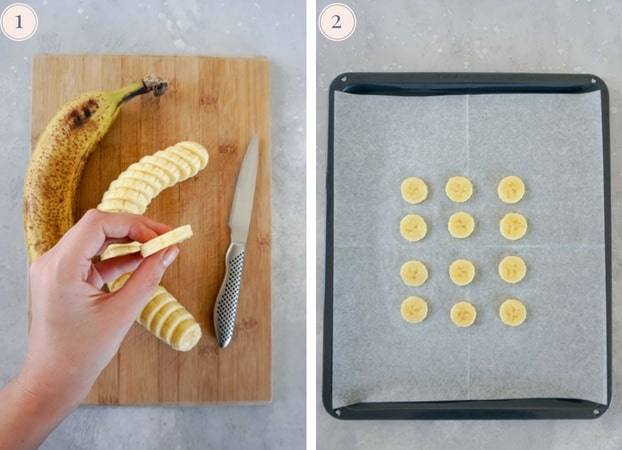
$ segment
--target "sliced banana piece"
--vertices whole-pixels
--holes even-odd
[[[414,204],[418,204],[424,201],[427,197],[428,193],[428,189],[426,183],[422,179],[415,177],[409,177],[404,180],[401,185],[401,192],[403,199],[409,203]]]
[[[423,262],[415,260],[411,260],[403,264],[400,270],[400,275],[403,281],[407,285],[416,287],[420,286],[425,283],[428,278],[428,272],[427,268]]]
[[[445,189],[446,194],[450,200],[459,203],[465,202],[472,196],[473,192],[473,186],[470,180],[463,176],[456,176],[450,178],[446,184]]]
[[[505,203],[510,204],[514,204],[521,200],[525,193],[525,187],[524,183],[521,178],[514,176],[508,176],[503,178],[499,184],[497,191],[499,199]]]
[[[418,323],[423,321],[427,317],[428,311],[428,307],[427,303],[422,297],[412,296],[407,298],[402,302],[400,310],[401,315],[404,320],[410,323]]]
[[[147,257],[169,246],[179,243],[193,235],[193,233],[190,225],[185,225],[175,228],[144,243],[140,247],[140,252],[143,257]]]
[[[471,235],[473,231],[475,226],[475,222],[473,217],[469,214],[465,212],[461,211],[453,214],[450,218],[448,224],[448,229],[450,233],[453,237],[462,239],[467,237]]]
[[[512,284],[516,283],[520,281],[525,277],[527,270],[526,264],[523,259],[518,256],[506,256],[500,261],[498,268],[498,272],[501,279],[507,282]]]
[[[99,258],[102,260],[110,259],[116,257],[139,252],[140,250],[141,243],[135,241],[128,243],[117,243],[109,244]]]
[[[427,225],[425,221],[421,216],[414,214],[409,214],[403,218],[400,222],[400,233],[406,240],[414,242],[418,241],[422,239],[426,236],[427,232]]]
[[[467,327],[471,326],[474,322],[476,318],[477,314],[475,307],[470,303],[465,301],[461,301],[453,305],[450,312],[450,317],[452,321],[456,326],[461,327]]]
[[[502,303],[499,309],[499,315],[502,322],[507,325],[513,327],[520,325],[525,321],[527,314],[526,309],[524,305],[520,300],[514,299],[508,299]]]
[[[467,285],[472,282],[475,276],[475,267],[471,261],[464,259],[458,259],[452,263],[449,267],[449,275],[451,279],[455,284],[459,286],[463,286]]]
[[[526,218],[522,214],[516,213],[508,213],[501,219],[499,227],[502,236],[509,240],[517,240],[522,238],[526,233],[528,228],[528,224]]]
[[[209,159],[209,154],[205,148],[199,144],[193,141],[181,141],[174,145],[176,150],[181,150],[192,156],[190,158],[194,157],[199,158],[200,164],[196,167],[193,163],[193,166],[197,172],[205,168],[208,163]]]

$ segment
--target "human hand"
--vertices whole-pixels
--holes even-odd
[[[144,242],[168,231],[169,227],[140,216],[122,213],[107,213],[91,209],[63,237],[55,246],[36,260],[30,267],[31,321],[26,362],[19,378],[21,386],[32,393],[43,395],[64,393],[79,402],[84,398],[97,377],[114,356],[127,332],[159,283],[166,269],[178,254],[178,247],[171,247],[144,259],[139,253],[96,262],[92,262],[110,243],[135,241]],[[103,285],[130,271],[134,272],[121,289],[113,293],[102,291]]]

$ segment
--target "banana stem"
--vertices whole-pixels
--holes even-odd
[[[164,94],[167,90],[168,84],[167,80],[162,79],[156,76],[147,76],[142,81],[142,85],[136,89],[133,90],[124,95],[119,101],[119,105],[128,101],[137,96],[152,92],[155,97],[160,96]]]

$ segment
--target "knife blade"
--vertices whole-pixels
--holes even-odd
[[[245,253],[245,248],[252,214],[259,157],[259,144],[257,136],[253,136],[247,148],[237,179],[229,220],[229,226],[231,234],[231,240],[225,256],[226,272],[216,300],[214,311],[214,326],[217,340],[221,348],[225,348],[231,341],[234,331]]]

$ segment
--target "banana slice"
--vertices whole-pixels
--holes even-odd
[[[523,181],[519,177],[515,176],[508,176],[503,178],[499,184],[497,191],[499,199],[505,203],[510,204],[515,204],[523,198],[525,191],[525,186]]]
[[[467,237],[471,235],[473,231],[475,226],[475,222],[472,216],[465,212],[461,211],[453,214],[450,218],[448,224],[448,229],[450,233],[453,237],[462,239]]]
[[[155,185],[140,177],[130,175],[124,172],[121,177],[114,180],[109,186],[108,191],[119,189],[132,189],[140,192],[147,197],[147,205],[159,192],[159,185]],[[152,176],[145,173],[141,173],[146,177],[147,175],[152,178]]]
[[[169,163],[176,168],[178,174],[178,181],[182,181],[190,177],[192,170],[189,164],[177,155],[168,150],[174,147],[172,146],[165,150],[161,150],[156,152],[153,156],[156,158],[163,158]]]
[[[466,301],[462,301],[455,304],[451,309],[450,313],[450,317],[452,321],[456,326],[461,327],[467,327],[471,326],[474,322],[476,318],[477,314],[476,310],[472,304]]]
[[[171,230],[153,239],[142,244],[140,250],[142,256],[147,257],[165,248],[178,243],[192,236],[193,233],[190,225],[184,225]]]
[[[473,186],[470,180],[463,176],[456,176],[450,178],[446,184],[445,191],[450,200],[455,202],[460,203],[467,201],[472,195],[473,191]]]
[[[168,182],[166,187],[170,187],[176,184],[180,180],[181,176],[180,172],[177,166],[168,160],[160,157],[156,157],[155,154],[143,157],[144,162],[150,164],[159,168],[166,174],[168,178]]]
[[[428,273],[427,268],[423,262],[415,260],[411,260],[403,264],[400,271],[400,275],[404,283],[409,286],[413,286],[417,287],[422,285],[428,278]]]
[[[507,282],[512,284],[516,283],[520,281],[525,277],[527,270],[526,264],[523,259],[518,256],[508,256],[503,258],[498,267],[498,272],[501,279]]]
[[[129,184],[136,187],[139,183],[143,186],[148,186],[150,191],[152,193],[151,198],[153,198],[161,192],[166,186],[163,180],[152,173],[144,170],[139,169],[138,163],[130,165],[127,170],[120,174],[116,180],[109,186],[114,188],[113,183],[124,184]]]
[[[404,320],[410,323],[418,323],[423,321],[427,316],[428,311],[428,307],[427,303],[422,297],[412,296],[407,298],[402,302],[400,310],[401,315]]]
[[[501,219],[499,227],[502,236],[509,240],[517,240],[522,238],[526,234],[528,227],[528,223],[524,216],[518,213],[508,213]]]
[[[526,308],[522,302],[516,299],[508,299],[502,303],[499,309],[499,315],[502,322],[507,325],[513,327],[517,326],[521,324],[525,321],[527,314]]]
[[[135,204],[137,209],[144,212],[151,200],[143,191],[128,187],[123,187],[119,186],[108,189],[103,196],[101,204],[105,206],[108,201],[114,199],[126,200]]]
[[[192,173],[198,173],[207,163],[207,157],[204,163],[202,158],[191,148],[185,147],[178,144],[169,148],[166,150],[176,155],[189,165]]]
[[[417,204],[422,202],[426,199],[428,194],[428,190],[427,186],[424,181],[419,178],[415,177],[409,177],[404,180],[401,185],[401,193],[404,200],[412,204]]]
[[[200,164],[196,167],[197,172],[205,168],[208,163],[209,159],[209,154],[205,148],[199,144],[193,141],[183,141],[178,143],[174,146],[176,149],[181,150],[190,154],[200,159]]]
[[[128,243],[117,243],[109,244],[100,257],[101,261],[102,260],[110,259],[116,257],[139,252],[140,250],[141,243],[135,241]]]
[[[414,214],[409,214],[403,218],[400,222],[400,232],[403,237],[407,240],[413,242],[419,241],[424,238],[427,232],[427,225],[425,221],[421,216]]]
[[[455,284],[459,286],[463,286],[467,285],[473,281],[475,274],[475,268],[472,262],[468,260],[464,259],[458,259],[451,264],[449,268],[449,275],[451,279]]]
[[[131,200],[115,198],[113,199],[108,199],[104,201],[97,206],[97,209],[108,212],[127,212],[139,215],[143,213],[142,209],[140,205]]]

